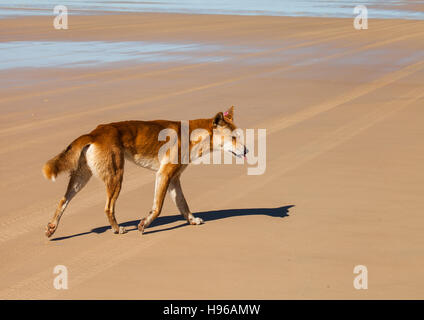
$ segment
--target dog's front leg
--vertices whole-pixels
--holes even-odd
[[[203,219],[194,217],[190,210],[182,190],[179,176],[174,176],[170,182],[168,190],[171,197],[173,201],[181,213],[188,222],[189,224],[194,225],[199,225],[204,223]]]
[[[152,209],[149,213],[147,217],[141,219],[140,224],[139,222],[138,228],[140,232],[144,233],[144,229],[148,227],[153,221],[155,219],[160,215],[162,208],[164,200],[169,184],[173,174],[174,174],[175,170],[172,170],[172,167],[168,167],[164,165],[164,166],[159,169],[156,174],[155,187],[155,191]]]

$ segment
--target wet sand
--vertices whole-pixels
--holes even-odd
[[[406,0],[386,1],[376,0],[360,1],[356,3],[350,3],[344,0],[327,1],[323,0],[312,0],[294,1],[290,0],[268,1],[254,1],[232,0],[224,3],[220,0],[199,1],[195,0],[187,0],[183,1],[173,0],[165,2],[161,0],[138,1],[101,0],[94,2],[85,2],[78,0],[68,0],[66,5],[71,15],[89,15],[133,13],[143,12],[193,14],[243,15],[254,16],[279,16],[300,17],[353,18],[354,14],[353,9],[358,5],[366,5],[370,18],[387,19],[403,19],[424,20],[423,0]],[[0,4],[0,18],[28,15],[42,15],[51,16],[53,8],[52,2],[41,0],[20,0],[18,6],[15,1]]]
[[[352,19],[343,19],[157,14],[123,14],[106,16],[70,16],[70,30],[54,31],[51,17],[30,17],[0,20],[0,41],[142,41],[156,43],[195,44],[208,50],[192,51],[176,62],[173,53],[160,53],[170,58],[145,62],[121,61],[112,63],[48,68],[0,69],[0,134],[2,208],[0,215],[0,297],[4,299],[101,299],[227,299],[352,299],[423,298],[424,201],[422,196],[424,173],[423,124],[424,108],[424,21],[370,20],[368,30],[356,31]],[[154,173],[127,163],[122,192],[117,203],[117,220],[131,231],[124,235],[113,235],[103,211],[105,196],[104,185],[95,179],[71,202],[52,240],[45,239],[44,230],[66,188],[67,178],[62,176],[54,183],[45,180],[40,172],[44,162],[62,150],[75,138],[90,131],[100,123],[131,119],[163,119],[184,120],[211,116],[231,105],[236,105],[235,121],[242,128],[267,128],[267,169],[263,176],[247,176],[247,165],[192,166],[183,174],[182,185],[193,213],[207,221],[203,226],[189,226],[180,217],[174,205],[167,198],[162,214],[143,237],[136,229],[137,221],[151,210]],[[64,264],[69,270],[69,290],[58,291],[53,288],[53,267]],[[355,265],[367,265],[369,275],[368,290],[356,290],[353,286]]]

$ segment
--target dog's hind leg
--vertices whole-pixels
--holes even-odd
[[[106,214],[113,230],[115,234],[122,234],[126,233],[126,229],[123,227],[119,227],[115,217],[115,204],[120,192],[122,183],[122,174],[110,178],[109,181],[105,181],[107,192],[107,197],[105,209]]]
[[[185,198],[182,190],[179,176],[175,176],[175,177],[171,179],[168,190],[169,194],[176,205],[180,212],[188,222],[189,224],[194,225],[199,225],[205,222],[200,218],[195,218],[190,211],[189,207]]]
[[[52,219],[47,225],[45,233],[47,237],[51,237],[57,229],[62,215],[64,212],[67,206],[72,199],[88,182],[92,175],[91,171],[87,165],[85,157],[81,155],[77,169],[70,174],[70,180],[68,184],[67,190],[64,196],[60,201]]]
[[[124,169],[124,157],[122,153],[115,150],[111,152],[108,162],[107,162],[103,172],[102,177],[106,187],[107,197],[105,208],[105,212],[112,228],[115,234],[121,234],[126,233],[126,229],[123,227],[119,227],[115,217],[115,204],[120,192],[122,184]]]

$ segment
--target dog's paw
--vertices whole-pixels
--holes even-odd
[[[204,224],[204,223],[203,219],[196,217],[198,218],[195,218],[191,219],[189,223],[192,225],[197,225]]]
[[[47,237],[51,237],[53,235],[57,228],[57,226],[51,223],[48,223],[46,229],[45,234]]]
[[[138,229],[141,233],[142,235],[144,232],[146,218],[143,218],[138,225]]]
[[[117,231],[113,232],[116,234],[123,234],[127,233],[127,231],[125,227],[120,226],[119,229],[118,233]]]

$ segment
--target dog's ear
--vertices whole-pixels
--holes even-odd
[[[217,127],[219,125],[223,125],[224,119],[224,114],[221,112],[220,112],[216,114],[213,120],[213,127]]]
[[[233,122],[234,118],[234,106],[231,106],[227,111],[223,113],[224,116],[226,120],[230,120],[228,121]]]

